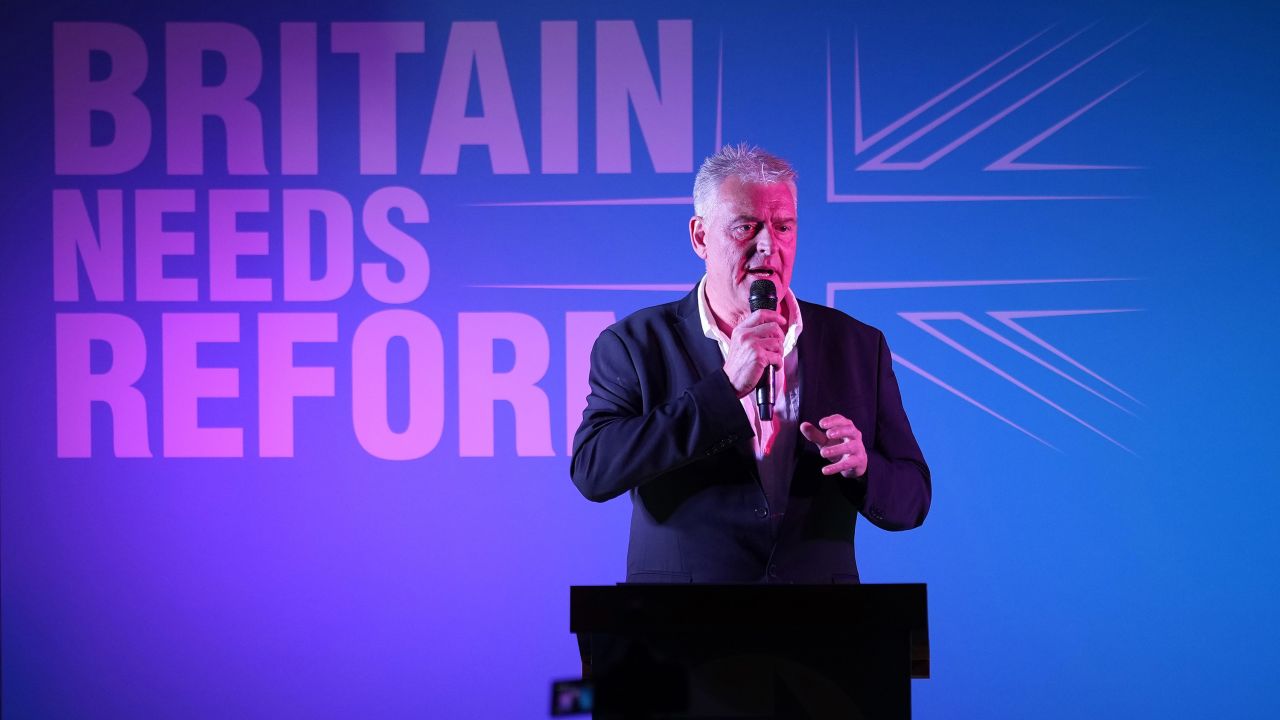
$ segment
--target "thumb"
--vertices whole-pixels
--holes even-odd
[[[827,440],[826,434],[820,429],[812,423],[806,421],[801,423],[800,430],[803,436],[808,440],[820,446],[824,445]]]

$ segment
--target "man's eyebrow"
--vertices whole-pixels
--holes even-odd
[[[732,218],[731,222],[738,222],[744,220],[755,222],[760,222],[759,218],[753,215],[747,214],[738,214]]]

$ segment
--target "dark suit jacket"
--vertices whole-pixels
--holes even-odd
[[[754,458],[751,426],[722,366],[724,361],[716,342],[703,335],[695,290],[682,300],[638,311],[602,332],[592,350],[588,404],[574,441],[571,476],[578,489],[591,501],[605,501],[629,491],[633,504],[627,571],[628,582],[858,582],[853,543],[856,516],[860,512],[879,527],[895,531],[920,526],[928,510],[931,496],[930,474],[904,412],[888,348],[881,332],[829,307],[800,302],[804,326],[798,342],[800,377],[800,419],[815,422],[837,412],[852,420],[862,433],[869,460],[867,474],[855,479],[820,474],[826,462],[814,444],[798,436],[794,469],[781,522],[772,522]]]

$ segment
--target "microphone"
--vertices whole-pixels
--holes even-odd
[[[758,409],[760,421],[771,421],[774,402],[774,369],[773,365],[767,365],[755,388],[755,398]],[[754,280],[750,287],[749,294],[750,307],[753,312],[762,309],[776,310],[778,301],[776,287],[772,281],[765,279]]]

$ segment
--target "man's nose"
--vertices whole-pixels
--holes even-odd
[[[756,249],[757,253],[766,256],[771,255],[772,251],[773,240],[768,226],[764,225],[757,235]]]

